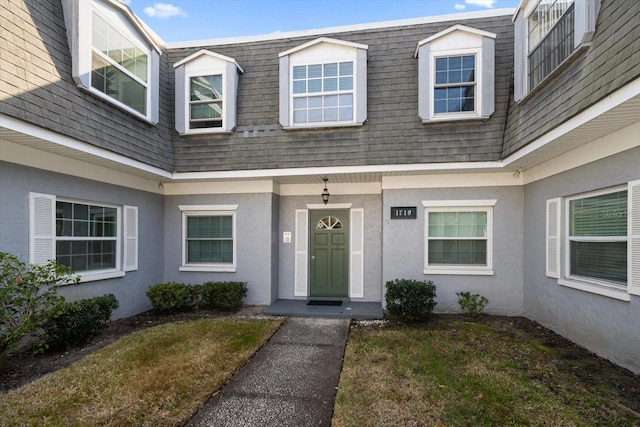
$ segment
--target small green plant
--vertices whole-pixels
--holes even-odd
[[[170,282],[168,283],[163,283],[152,286],[146,293],[146,294],[150,299],[154,309],[161,312],[170,312],[184,310],[192,306],[192,289],[188,284]]]
[[[45,321],[43,326],[45,334],[44,343],[44,348],[62,348],[66,349],[83,344],[93,337],[108,324],[113,310],[117,309],[119,304],[113,293],[88,299],[63,304],[53,311],[49,318]]]
[[[485,297],[478,294],[472,294],[469,292],[459,292],[455,294],[458,296],[458,303],[462,312],[468,315],[473,317],[477,317],[481,314],[489,300]]]
[[[231,312],[237,311],[241,307],[243,299],[247,294],[246,282],[205,282],[201,288],[201,301],[203,306],[212,308],[217,310]]]
[[[57,295],[57,288],[64,283],[76,283],[80,280],[78,276],[74,276],[68,267],[58,264],[52,260],[44,265],[29,265],[21,261],[14,255],[8,253],[0,252],[0,359],[10,350],[14,349],[21,338],[38,330],[54,308],[65,300],[62,296]]]
[[[399,316],[407,323],[423,321],[428,320],[431,316],[436,303],[435,299],[436,295],[436,287],[432,281],[420,281],[404,279],[398,279],[386,282],[386,300],[387,308],[390,314],[395,316]]]

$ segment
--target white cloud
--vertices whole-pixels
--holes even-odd
[[[466,5],[471,5],[483,7],[488,8],[493,8],[497,0],[465,0]]]
[[[466,7],[466,5],[458,3],[457,2],[454,6],[454,9],[457,10],[464,10]]]
[[[171,4],[161,3],[157,3],[152,6],[147,7],[142,11],[148,16],[162,19],[166,19],[177,16],[185,18],[188,17],[187,13],[182,10],[182,9]]]

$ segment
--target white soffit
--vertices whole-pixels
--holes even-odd
[[[505,166],[515,169],[525,170],[546,162],[603,137],[640,121],[640,78],[636,80],[590,107],[511,155],[504,160]],[[640,139],[639,137],[637,146],[640,146]]]
[[[156,181],[162,181],[170,179],[172,174],[161,169],[102,148],[97,147],[31,124],[0,114],[0,139],[71,159],[80,161],[143,178]]]

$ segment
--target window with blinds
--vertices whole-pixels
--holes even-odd
[[[628,234],[627,227],[628,221],[627,190],[569,200],[569,259],[570,275],[602,280],[615,285],[626,287],[627,281],[627,246]]]

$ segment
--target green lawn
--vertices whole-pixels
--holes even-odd
[[[171,426],[184,424],[213,393],[218,390],[277,329],[282,322],[274,320],[206,319],[172,323],[150,328],[127,336],[64,369],[54,372],[20,388],[0,396],[0,426],[93,426],[100,425]]]
[[[333,426],[592,426],[640,426],[640,419],[627,418],[611,402],[616,393],[603,386],[596,390],[583,384],[570,372],[560,369],[550,350],[534,340],[501,332],[491,327],[454,318],[441,317],[429,324],[418,326],[351,326],[334,411]]]

